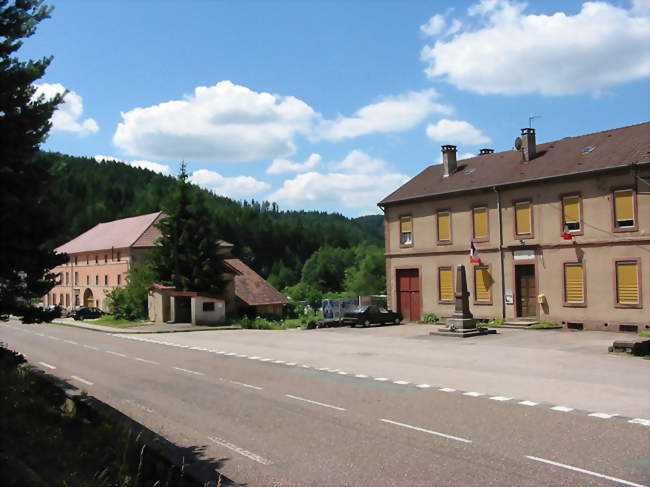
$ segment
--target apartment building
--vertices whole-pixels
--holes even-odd
[[[379,203],[384,212],[388,295],[392,308],[401,311],[407,320],[417,320],[428,312],[443,317],[453,314],[455,267],[466,265],[472,312],[475,317],[488,319],[504,317],[511,320],[554,321],[571,328],[619,331],[632,331],[650,328],[650,122],[537,145],[535,129],[524,128],[515,141],[515,149],[498,153],[484,148],[477,157],[456,161],[456,146],[442,145],[443,164],[431,165]]]

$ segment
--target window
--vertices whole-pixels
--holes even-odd
[[[78,265],[78,258],[76,255],[74,258],[74,264],[77,265]]]
[[[439,211],[437,214],[437,238],[439,242],[443,242],[447,243],[451,241],[451,217],[449,211],[445,210],[446,211]]]
[[[62,306],[64,305],[64,296],[61,292],[59,298],[59,305]]]
[[[584,278],[584,271],[582,263],[570,263],[564,265],[564,300],[566,304],[583,304],[585,301]]]
[[[75,296],[75,301],[74,299],[75,305],[75,306],[79,306],[80,304],[80,297],[77,293]]]
[[[86,275],[86,285],[89,285],[90,281],[90,276],[88,275]]]
[[[121,285],[121,274],[118,274],[117,277],[117,284],[118,286]]]
[[[98,255],[95,255],[95,264],[99,264],[97,263],[99,262]]]
[[[215,309],[215,303],[213,302],[205,302],[202,304],[202,308],[204,312],[210,311],[214,311]]]
[[[74,275],[74,285],[78,285],[78,272],[75,272]]]
[[[491,302],[491,291],[492,279],[487,266],[474,266],[475,302]]]
[[[86,263],[88,266],[89,262],[89,255],[87,255],[86,258]]]
[[[68,307],[70,306],[70,296],[71,295],[67,294],[65,296],[65,306]]]
[[[634,203],[634,193],[632,189],[626,189],[622,190],[618,190],[614,192],[614,198],[615,228],[620,229],[629,229],[635,227],[635,220],[634,216],[635,212]]]
[[[67,271],[65,274],[65,285],[67,286],[69,283],[69,274]]]
[[[577,195],[572,195],[562,197],[563,223],[563,231],[567,231],[572,233],[581,231],[581,218],[580,197]]]
[[[106,275],[104,277],[104,285],[108,285],[109,283],[109,277],[110,276]]]
[[[438,270],[439,296],[439,301],[452,301],[454,298],[453,288],[453,284],[452,267],[439,267]]]
[[[104,263],[107,263],[108,261],[108,255],[106,254],[104,254]]]
[[[400,218],[400,245],[412,245],[413,241],[412,228],[412,220],[411,216],[405,216]]]
[[[121,261],[121,253],[119,252],[117,252],[117,260],[118,262]]]
[[[616,281],[617,303],[624,305],[639,305],[640,303],[639,283],[638,274],[638,265],[637,261],[616,261]]]
[[[520,202],[515,202],[515,232],[517,236],[532,236],[531,212],[530,201],[524,201]]]
[[[97,274],[95,277],[95,285],[99,285],[99,277]]]
[[[488,224],[488,212],[486,207],[476,207],[472,209],[473,217],[473,238],[476,240],[489,239]]]

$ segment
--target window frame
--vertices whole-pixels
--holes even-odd
[[[583,200],[582,196],[580,192],[573,192],[571,193],[567,193],[560,195],[561,212],[560,213],[560,237],[564,234],[565,215],[564,206],[564,200],[570,198],[578,198],[579,218],[579,230],[569,230],[569,233],[574,236],[580,236],[584,235],[584,228],[583,205]]]
[[[488,242],[490,239],[490,235],[489,208],[487,204],[482,205],[474,205],[471,210],[472,232],[472,242],[477,243],[484,242]],[[474,216],[477,209],[485,209],[486,219],[486,227],[487,235],[484,237],[477,237],[476,235],[475,220]]]
[[[437,266],[436,278],[437,280],[437,296],[439,304],[454,304],[455,302],[454,291],[455,287],[454,276],[454,265],[444,265],[440,266]],[[440,271],[443,269],[449,269],[451,273],[451,281],[452,295],[451,299],[443,299],[441,295],[441,286]]]
[[[563,280],[562,297],[563,305],[564,307],[583,308],[587,308],[587,269],[585,260],[580,261],[572,260],[570,261],[564,261],[562,264],[562,274]],[[568,266],[575,266],[578,265],[582,265],[582,277],[583,283],[582,287],[583,297],[583,302],[574,302],[568,301],[567,291],[566,268]]]
[[[613,289],[614,291],[614,308],[642,309],[643,307],[642,267],[641,259],[637,257],[632,257],[628,258],[618,258],[614,259]],[[617,269],[618,265],[622,263],[631,263],[632,261],[637,265],[637,289],[639,297],[638,303],[619,303],[618,298],[618,292]]]
[[[478,265],[472,266],[473,292],[473,305],[493,305],[493,285],[496,281],[492,278],[491,265],[486,263]],[[476,269],[486,269],[492,280],[492,282],[489,288],[489,300],[478,300],[478,296],[476,288]]]
[[[445,208],[436,210],[436,239],[437,245],[453,245],[453,234],[452,213],[449,208]],[[447,213],[449,216],[449,240],[440,240],[440,229],[439,220],[440,214]]]
[[[513,233],[514,239],[518,240],[527,239],[531,239],[535,238],[534,225],[534,218],[533,203],[531,199],[523,199],[519,200],[513,200]],[[521,204],[527,203],[529,207],[529,211],[530,233],[518,233],[517,222],[517,214],[516,209],[518,205],[523,205]]]
[[[403,215],[399,216],[398,222],[399,226],[399,248],[406,248],[413,247],[414,243],[414,225],[413,218],[411,214],[406,214],[408,215]],[[403,243],[403,234],[410,232],[402,232],[402,220],[409,219],[411,224],[410,237],[410,243]]]
[[[612,226],[612,230],[614,233],[627,232],[631,232],[638,231],[638,216],[637,193],[633,187],[627,186],[612,188],[611,195]],[[630,191],[632,195],[633,215],[634,221],[632,226],[619,227],[617,226],[616,207],[616,193],[624,192],[625,191]]]

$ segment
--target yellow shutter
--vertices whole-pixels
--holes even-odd
[[[439,212],[438,215],[438,240],[443,241],[450,241],[450,212]]]
[[[410,217],[406,217],[401,219],[401,232],[411,232],[412,226],[412,222]]]
[[[487,208],[474,208],[473,212],[474,234],[474,238],[483,238],[488,237],[488,217]]]
[[[580,222],[580,213],[579,196],[571,196],[563,199],[564,223],[576,223]]]
[[[491,277],[489,273],[487,268],[483,267],[475,267],[474,272],[475,285],[476,301],[490,301],[490,297]]]
[[[527,203],[520,203],[516,204],[515,208],[516,220],[516,234],[531,234],[531,222],[530,203],[526,202]]]
[[[634,220],[633,194],[632,190],[625,190],[623,191],[618,191],[614,193],[615,201],[615,211],[617,220]]]
[[[619,262],[616,267],[617,289],[617,299],[618,303],[627,304],[639,304],[639,294],[637,264],[636,262]]]
[[[582,264],[570,264],[565,266],[565,300],[569,303],[584,303],[584,273]]]
[[[453,287],[452,274],[452,268],[439,268],[439,296],[440,300],[450,300],[454,299]]]

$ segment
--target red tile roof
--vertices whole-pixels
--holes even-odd
[[[513,150],[479,156],[458,161],[458,171],[444,179],[441,164],[431,165],[381,201],[379,205],[386,206],[400,202],[457,192],[503,185],[537,181],[549,178],[565,177],[570,175],[623,167],[632,164],[650,164],[650,122],[574,137],[569,137],[554,141],[537,145],[537,156],[527,163],[523,162],[520,151]],[[589,147],[594,149],[585,151]]]
[[[235,272],[235,295],[250,306],[287,303],[290,301],[265,280],[240,260],[235,258],[230,258],[223,261]]]

